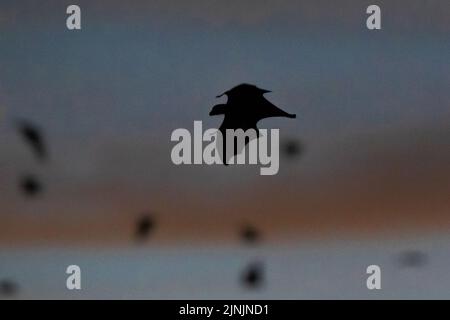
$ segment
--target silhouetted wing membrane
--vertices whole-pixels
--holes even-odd
[[[294,114],[290,114],[286,112],[279,108],[263,97],[254,105],[254,111],[250,114],[254,115],[254,119],[252,119],[256,122],[262,119],[272,117],[281,117],[294,118],[297,116]]]

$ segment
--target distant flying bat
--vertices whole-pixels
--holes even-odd
[[[284,142],[282,149],[284,154],[289,158],[294,158],[301,155],[302,154],[304,150],[304,146],[301,141],[293,139],[291,139]]]
[[[42,134],[38,128],[32,124],[26,121],[20,121],[17,126],[19,132],[23,138],[31,148],[36,156],[42,161],[47,159],[47,151],[44,143]]]
[[[25,195],[29,197],[33,197],[37,195],[42,191],[42,187],[38,180],[32,175],[27,175],[20,179],[20,185],[21,189]]]
[[[258,261],[256,262],[252,262],[244,271],[241,276],[241,281],[244,286],[250,289],[257,289],[261,287],[264,283],[264,265],[262,262]]]
[[[155,223],[152,217],[145,215],[140,218],[137,222],[136,231],[136,236],[137,240],[143,240],[150,234],[154,227]]]
[[[402,267],[406,267],[419,268],[425,266],[428,262],[428,255],[424,252],[417,250],[412,250],[410,251],[406,251],[400,254],[399,259],[399,261]]]
[[[249,129],[254,129],[259,137],[257,123],[263,119],[273,117],[279,117],[296,118],[296,114],[290,114],[280,109],[267,100],[263,95],[271,91],[262,89],[250,84],[241,84],[216,97],[218,98],[226,94],[228,99],[226,104],[218,104],[213,107],[209,114],[210,116],[219,115],[226,115],[219,129],[222,134],[223,140],[223,147],[226,147],[226,129],[241,129],[245,131]],[[235,147],[234,155],[241,153]],[[244,145],[249,144],[247,140]],[[224,150],[222,147],[218,150]],[[227,164],[226,160],[223,164]]]
[[[14,282],[10,280],[6,279],[2,279],[4,280],[0,280],[0,295],[10,296],[15,294],[18,290],[18,285]]]
[[[243,241],[250,244],[258,242],[260,238],[260,235],[257,229],[250,225],[246,225],[241,231],[241,237]]]

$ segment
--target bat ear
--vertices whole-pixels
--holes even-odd
[[[230,91],[231,90],[226,91],[221,94],[215,97],[218,98],[219,98],[225,95],[227,95],[231,92]]]

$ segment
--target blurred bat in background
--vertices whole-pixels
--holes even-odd
[[[29,122],[24,120],[20,120],[17,124],[17,129],[24,140],[30,147],[37,158],[41,161],[45,161],[48,157],[48,153],[45,145],[43,136],[40,129],[33,124]]]

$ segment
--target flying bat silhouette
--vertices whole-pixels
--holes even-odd
[[[263,96],[270,91],[262,89],[250,84],[241,84],[216,97],[219,98],[226,94],[227,98],[227,104],[218,104],[213,107],[209,114],[210,116],[221,115],[225,115],[224,119],[218,130],[222,133],[223,143],[222,147],[219,146],[218,150],[223,151],[222,155],[222,159],[224,159],[223,155],[225,154],[224,149],[226,145],[226,129],[241,129],[245,131],[249,129],[254,129],[259,137],[257,123],[263,119],[273,117],[279,117],[296,118],[296,114],[290,114],[282,110],[274,105]],[[237,150],[235,145],[234,156],[243,150]],[[250,142],[247,138],[243,147]],[[227,165],[228,159],[222,162]]]
[[[18,122],[17,126],[18,130],[22,137],[32,149],[34,153],[41,161],[46,160],[47,156],[47,151],[45,146],[43,137],[39,129],[35,126],[29,122],[23,120]]]
[[[257,262],[252,262],[244,271],[241,276],[241,281],[243,285],[249,289],[257,289],[261,287],[264,283],[264,268],[265,270],[264,265],[261,261],[255,261]]]
[[[137,222],[136,234],[136,238],[139,240],[144,240],[153,230],[155,226],[155,224],[154,220],[151,216],[147,215],[143,215]]]

